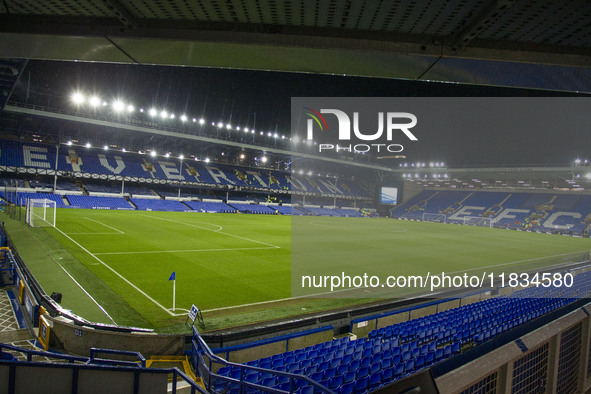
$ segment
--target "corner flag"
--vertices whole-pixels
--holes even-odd
[[[176,271],[174,271],[169,278],[168,282],[169,281],[173,280],[173,305],[172,309],[174,313],[175,310],[175,302],[176,284],[176,274],[175,276]]]

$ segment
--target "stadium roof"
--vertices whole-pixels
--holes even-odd
[[[206,0],[191,2],[180,0],[107,0],[100,2],[85,0],[66,0],[26,1],[6,0],[0,4],[0,53],[4,57],[197,66],[355,75],[561,90],[591,92],[591,3],[584,1],[523,0],[469,1],[452,0],[406,1],[284,1],[266,0],[245,2]]]

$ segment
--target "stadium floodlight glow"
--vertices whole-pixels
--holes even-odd
[[[71,96],[71,98],[74,104],[79,105],[83,104],[85,99],[84,95],[82,93],[78,92],[74,92]]]
[[[155,108],[151,108],[149,111],[149,115],[152,117],[155,117],[157,114],[157,110]]]
[[[180,154],[179,157],[180,160],[183,160],[184,159],[184,155],[182,154]]]
[[[104,102],[103,100],[102,105],[104,107],[108,106],[108,104],[105,100]]]
[[[182,122],[186,122],[187,120],[187,116],[183,114],[180,118]]]
[[[575,161],[575,164],[580,164],[581,163],[581,159],[579,158],[578,157]]]
[[[248,127],[244,127],[243,129],[245,133],[246,131],[246,133],[249,132],[249,128]]]
[[[104,145],[103,148],[104,150],[108,150],[108,145]]]
[[[591,173],[586,173],[585,176],[586,179],[591,179]]]
[[[245,158],[245,154],[243,153],[241,154],[240,155],[240,159],[244,159]]]
[[[205,163],[209,163],[210,161],[210,159],[209,158],[205,158],[204,162],[205,160]]]
[[[274,133],[273,136],[274,138],[278,138],[280,136],[276,133]]]
[[[91,106],[95,108],[96,107],[100,105],[101,101],[98,96],[91,96],[88,101]]]
[[[432,162],[430,162],[429,165],[429,167],[434,167],[434,163]]]
[[[142,109],[141,107],[139,110],[140,113],[143,113],[144,111],[143,107]]]
[[[131,113],[132,112],[133,112],[135,108],[134,107],[133,105],[129,104],[127,107],[127,111]]]
[[[70,146],[72,145],[72,141],[70,140],[71,141],[67,141],[67,145]]]
[[[313,174],[312,171],[308,171],[308,175],[311,176]]]
[[[254,128],[252,131],[251,129],[251,134],[254,134],[255,132]]]
[[[192,122],[195,123],[197,122],[197,119],[196,118],[192,118]]]
[[[281,138],[282,139],[284,140],[286,138],[285,135],[282,135]]]
[[[231,124],[227,123],[229,124],[226,124],[226,129],[228,129],[228,130],[232,128]]]
[[[272,135],[271,131],[270,133],[269,131],[267,134],[268,137],[271,137]]]
[[[124,108],[124,104],[123,102],[119,100],[115,100],[112,104],[112,107],[115,112],[121,112]]]
[[[124,153],[127,151],[125,150],[127,149],[123,148],[120,150]]]
[[[266,163],[268,159],[266,158],[268,157],[265,156],[261,157],[261,161],[264,163]]]
[[[236,126],[236,130],[239,131],[240,131],[241,128],[238,126]]]
[[[90,148],[91,146],[91,145],[88,141],[85,145],[86,148]]]
[[[218,122],[217,127],[219,128],[221,128],[225,125],[221,122]]]
[[[157,156],[157,152],[154,150],[153,149],[150,153],[150,154],[152,157],[156,157]]]
[[[166,153],[164,156],[166,157],[164,158],[169,158],[170,157],[170,153]]]
[[[168,115],[167,111],[163,110],[160,113],[160,115],[162,119],[166,119],[168,116]]]
[[[171,118],[169,119],[175,119],[175,114],[173,113],[171,113],[169,117]]]
[[[303,170],[299,170],[299,173],[300,175],[304,173],[304,171]]]
[[[202,118],[199,119],[199,124],[202,125],[205,123],[205,120]]]

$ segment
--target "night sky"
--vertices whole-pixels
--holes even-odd
[[[289,134],[291,97],[325,96],[360,97],[473,97],[510,96],[525,97],[548,96],[579,96],[581,101],[591,100],[581,95],[554,92],[429,82],[423,82],[342,76],[184,67],[146,66],[72,62],[30,61],[13,93],[13,99],[24,101],[29,87],[29,103],[49,106],[57,108],[71,107],[70,94],[76,90],[99,95],[103,100],[110,101],[116,98],[132,103],[138,108],[164,108],[177,114],[185,113],[190,117],[203,117],[209,121],[222,121],[251,127],[255,125],[258,130],[277,131],[281,134]],[[442,160],[451,166],[480,165],[554,165],[567,164],[577,156],[585,157],[591,142],[591,125],[587,128],[571,128],[567,126],[545,131],[517,133],[513,130],[501,128],[494,139],[479,138],[477,130],[458,130],[456,135],[440,135],[434,130],[423,136],[426,143],[408,153],[409,160],[418,161]],[[526,115],[535,118],[535,112]],[[466,139],[472,143],[465,147]]]

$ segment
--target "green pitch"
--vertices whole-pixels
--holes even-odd
[[[374,274],[408,274],[423,275],[427,272],[471,270],[480,267],[508,266],[521,269],[553,264],[580,256],[591,249],[589,239],[464,226],[365,218],[290,217],[284,216],[58,209],[56,228],[27,229],[21,224],[7,220],[7,227],[20,253],[48,294],[54,291],[63,293],[63,306],[90,320],[117,324],[156,328],[161,331],[182,330],[186,311],[193,303],[203,310],[209,329],[224,327],[338,307],[368,301],[364,299],[349,299],[350,295],[343,293],[332,299],[291,298],[293,283],[298,283],[297,274],[349,270],[353,274],[363,271]],[[168,280],[172,272],[176,273],[176,308],[173,312],[173,282]],[[295,282],[290,277],[293,267]],[[376,295],[360,294],[366,298]]]

